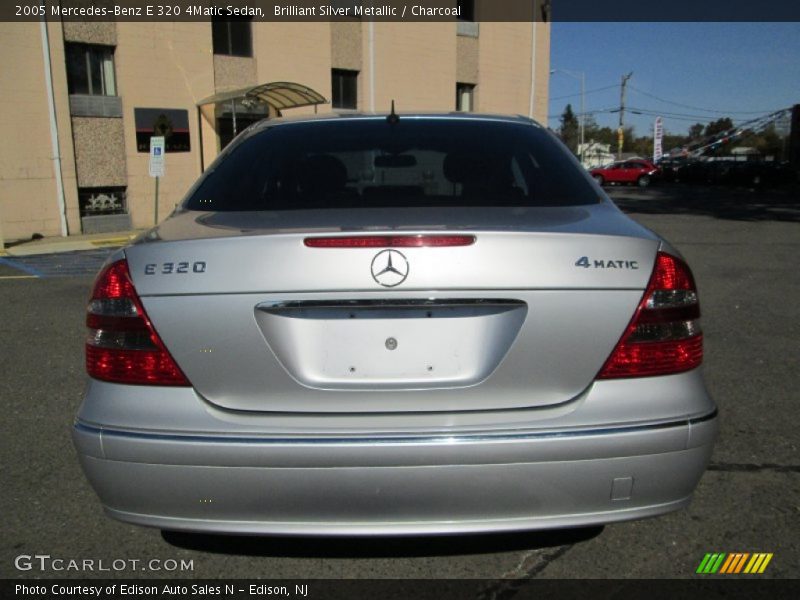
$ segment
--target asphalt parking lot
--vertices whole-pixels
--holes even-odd
[[[171,535],[106,519],[79,468],[68,433],[85,383],[83,364],[84,309],[92,275],[108,250],[0,260],[0,290],[2,357],[0,364],[0,449],[1,513],[0,578],[105,576],[109,573],[16,570],[13,559],[20,555],[46,554],[67,559],[192,559],[192,571],[156,572],[126,569],[111,574],[130,577],[396,578],[483,578],[495,580],[492,596],[508,598],[515,596],[515,580],[525,578],[691,577],[706,552],[769,552],[775,554],[763,578],[800,577],[800,395],[797,384],[800,337],[800,197],[796,193],[702,188],[656,188],[612,188],[608,191],[631,216],[666,237],[682,251],[694,269],[701,296],[706,346],[706,382],[720,409],[723,427],[709,468],[689,509],[663,517],[598,529],[495,536],[393,539],[312,539],[248,538]]]

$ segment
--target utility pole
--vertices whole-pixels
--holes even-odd
[[[618,160],[621,160],[621,157],[624,140],[624,122],[625,100],[627,82],[632,76],[634,72],[631,72],[626,75],[622,75],[621,86],[620,107],[619,116],[618,139]]]
[[[800,174],[800,103],[793,106],[790,125],[789,142],[789,158],[791,166]]]

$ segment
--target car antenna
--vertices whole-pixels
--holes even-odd
[[[392,99],[391,104],[391,110],[390,114],[386,118],[388,123],[393,125],[399,123],[399,117],[395,111],[395,106],[394,99]]]

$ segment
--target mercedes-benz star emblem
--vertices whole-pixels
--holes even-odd
[[[373,279],[379,284],[385,287],[393,287],[399,285],[407,278],[409,270],[408,262],[403,254],[393,249],[387,249],[378,253],[373,259],[371,265],[371,271]]]

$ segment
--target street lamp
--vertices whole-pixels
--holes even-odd
[[[581,84],[581,107],[579,123],[580,129],[580,147],[579,158],[583,165],[585,147],[584,132],[585,108],[585,72],[575,72],[563,69],[553,69],[549,71],[551,75],[557,72],[559,72],[579,80]]]

